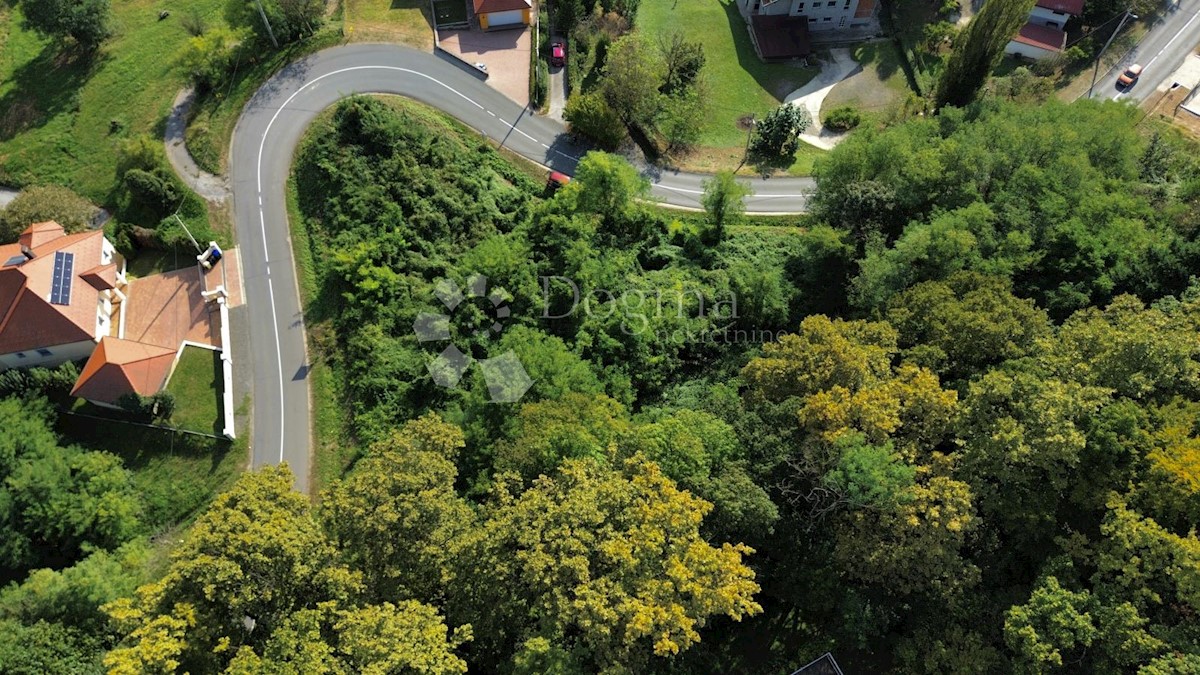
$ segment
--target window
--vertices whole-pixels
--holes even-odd
[[[798,3],[797,6],[797,11],[803,10],[805,6],[805,4],[803,3]]]
[[[815,18],[810,18],[809,17],[808,22],[813,23],[817,21],[817,19]]]
[[[42,348],[37,350],[38,354],[43,357],[47,357],[52,355],[51,351],[47,349]]]
[[[845,0],[843,7],[843,9],[849,9],[851,2],[851,0]]]
[[[833,19],[830,17],[825,17],[821,20],[824,22],[829,22]]]
[[[846,23],[846,17],[844,16],[840,18],[839,24],[839,28],[844,28]]]
[[[827,7],[835,7],[836,5],[836,0],[831,0],[831,1],[827,3]]]

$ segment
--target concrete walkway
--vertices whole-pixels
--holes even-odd
[[[861,66],[854,61],[848,49],[842,48],[830,49],[831,60],[823,64],[818,75],[802,87],[786,97],[785,103],[802,106],[808,111],[812,119],[812,123],[807,131],[800,136],[801,140],[821,149],[830,150],[844,139],[846,134],[825,129],[820,123],[820,109],[825,98],[838,83],[860,70]]]
[[[19,191],[14,189],[0,187],[0,208],[4,208],[10,203],[19,195]]]
[[[227,182],[224,178],[207,173],[198,166],[187,150],[185,139],[188,113],[195,97],[195,91],[190,87],[180,91],[174,102],[172,110],[167,122],[164,139],[167,157],[169,162],[180,177],[191,189],[210,202],[223,203],[230,198],[231,193]]]

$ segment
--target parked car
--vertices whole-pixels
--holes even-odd
[[[564,44],[561,42],[555,42],[551,44],[551,55],[550,62],[552,66],[559,67],[565,65],[565,60],[566,54]]]
[[[547,184],[551,189],[556,189],[564,186],[571,181],[570,177],[557,171],[550,171],[548,175]]]
[[[1128,68],[1118,77],[1117,82],[1118,86],[1122,88],[1127,88],[1132,87],[1140,76],[1144,67],[1138,64],[1134,64]]]

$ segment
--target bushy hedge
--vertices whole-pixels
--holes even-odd
[[[862,114],[856,109],[850,106],[843,106],[831,110],[825,117],[824,122],[824,126],[835,131],[847,131],[856,127],[862,122]]]
[[[75,363],[67,362],[53,369],[41,367],[26,369],[11,369],[0,373],[0,399],[15,396],[26,398],[33,396],[43,396],[51,400],[59,400],[68,396],[79,376],[79,370]]]

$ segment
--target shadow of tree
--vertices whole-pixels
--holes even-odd
[[[756,172],[765,177],[770,175],[777,171],[787,171],[795,161],[795,155],[779,155],[751,152],[747,156],[747,162]]]
[[[750,74],[761,88],[771,94],[777,101],[782,102],[786,96],[799,85],[794,82],[781,82],[778,73],[779,64],[766,64],[757,55],[749,34],[749,27],[738,8],[736,0],[719,0],[725,11],[730,25],[739,65],[746,73]],[[796,82],[802,78],[802,72],[796,71]]]
[[[52,43],[45,46],[35,59],[19,67],[11,79],[13,87],[0,98],[0,140],[8,140],[28,130],[42,126],[55,116],[65,112],[77,112],[80,106],[79,90],[109,57],[105,52],[89,52]]]

